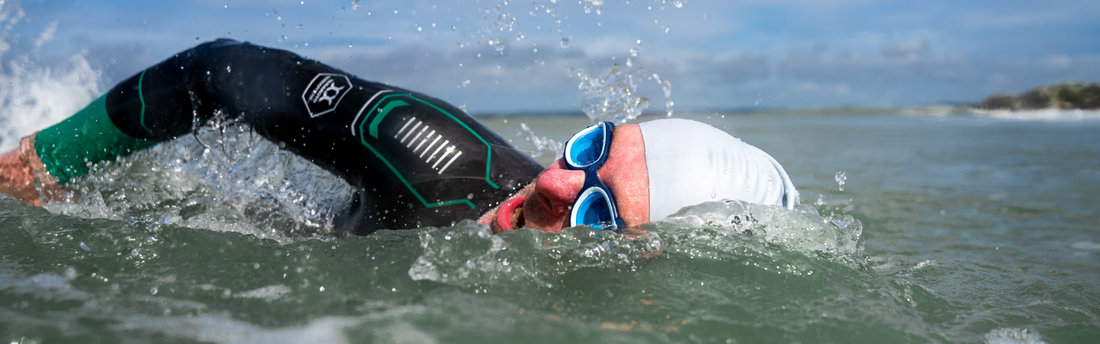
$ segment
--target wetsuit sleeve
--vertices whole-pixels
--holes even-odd
[[[358,190],[354,201],[336,223],[339,230],[365,234],[381,228],[410,228],[445,225],[461,219],[474,219],[533,180],[542,167],[467,114],[445,102],[426,95],[354,77],[348,73],[286,51],[223,39],[186,50],[118,84],[84,111],[95,115],[95,124],[109,120],[119,138],[98,144],[117,148],[95,158],[104,160],[189,133],[213,118],[241,121],[269,140],[344,178]],[[42,131],[63,133],[53,136],[38,134],[44,149],[38,151],[58,161],[50,172],[73,166],[72,176],[83,173],[73,161],[53,152],[67,140],[76,142],[70,156],[90,155],[97,147],[87,135],[72,139],[65,133],[72,129],[61,125]]]

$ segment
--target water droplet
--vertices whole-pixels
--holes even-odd
[[[156,295],[158,293],[158,289],[155,287],[154,287],[150,289],[150,293],[153,295]]]
[[[562,38],[561,43],[561,47],[567,47],[569,44],[569,38]]]
[[[502,41],[494,37],[489,39],[488,43],[491,47],[492,45],[496,51],[502,54],[504,49],[504,45]]]
[[[839,188],[839,192],[844,190],[844,186],[846,182],[846,175],[844,171],[840,171],[835,174],[835,180],[838,184]]]

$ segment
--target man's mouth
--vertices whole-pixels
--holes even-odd
[[[496,215],[496,223],[500,230],[501,231],[512,230],[523,227],[525,223],[523,215],[523,203],[526,197],[515,197],[517,198],[510,199],[501,204]]]

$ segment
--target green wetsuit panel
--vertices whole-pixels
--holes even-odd
[[[39,132],[35,139],[35,148],[48,173],[57,178],[59,183],[67,183],[73,178],[86,174],[91,164],[113,159],[119,156],[126,156],[136,151],[153,146],[158,142],[137,139],[119,130],[109,117],[106,108],[106,93],[76,114],[61,122]]]

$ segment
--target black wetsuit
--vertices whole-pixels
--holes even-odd
[[[346,214],[338,216],[335,224],[338,231],[364,235],[380,229],[398,229],[446,225],[460,219],[475,219],[536,178],[541,166],[464,112],[440,100],[422,94],[361,79],[318,62],[285,51],[222,39],[186,50],[119,83],[104,96],[103,105],[112,122],[120,131],[143,142],[161,142],[189,133],[215,116],[242,120],[262,136],[347,180],[358,192]]]

